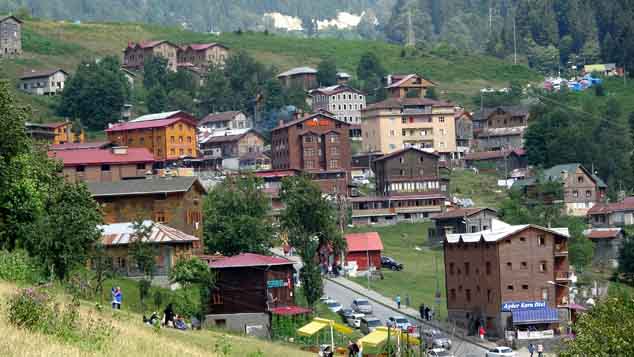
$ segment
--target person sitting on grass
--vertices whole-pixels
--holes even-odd
[[[174,327],[177,329],[181,330],[185,330],[187,329],[187,325],[185,321],[182,316],[176,315],[176,317],[174,321]]]
[[[173,307],[172,303],[169,303],[165,309],[164,312],[164,320],[163,322],[164,326],[168,326],[173,327],[174,321],[174,314]]]

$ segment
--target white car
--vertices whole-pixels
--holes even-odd
[[[487,357],[516,357],[517,355],[512,349],[508,347],[498,346],[499,347],[492,348],[487,351],[486,356]]]
[[[365,314],[361,313],[353,313],[348,319],[348,324],[350,327],[357,328],[357,329],[361,327],[360,326],[361,319],[365,317]]]
[[[455,357],[455,355],[447,350],[442,348],[435,348],[427,351],[427,356],[430,357]]]
[[[333,312],[337,313],[339,310],[343,309],[343,306],[338,302],[334,300],[326,300],[324,303],[328,308],[330,310]]]
[[[402,316],[392,316],[386,321],[386,325],[391,327],[393,328],[397,328],[402,330],[407,331],[411,325],[409,321],[409,320]]]

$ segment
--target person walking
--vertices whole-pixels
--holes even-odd
[[[538,357],[543,357],[544,349],[544,347],[541,343],[537,345],[537,349]]]
[[[359,352],[359,348],[357,344],[351,340],[350,339],[348,346],[348,353],[349,357],[358,357]]]
[[[423,304],[422,303],[419,307],[419,311],[421,319],[425,319],[425,305]]]
[[[528,352],[530,353],[530,357],[533,357],[533,355],[535,351],[535,347],[531,342],[528,346]]]
[[[112,299],[112,308],[120,310],[121,309],[122,297],[122,292],[120,287],[116,287],[116,288],[113,287],[111,291]]]
[[[425,308],[425,320],[429,321],[430,320],[429,316],[430,318],[430,309],[427,305]]]
[[[486,332],[483,326],[480,326],[479,330],[478,331],[479,336],[481,340],[485,340],[484,339]]]
[[[395,300],[397,305],[397,308],[400,309],[401,307],[401,299],[400,295],[397,295]]]

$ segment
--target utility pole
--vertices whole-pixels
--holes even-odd
[[[516,28],[516,20],[514,16],[513,19],[513,30],[514,48],[514,64],[517,64],[517,47]]]
[[[493,8],[491,7],[489,7],[489,35],[492,31],[492,22]]]
[[[411,15],[411,9],[408,9],[408,15],[407,13],[408,19],[408,29],[406,46],[411,47],[415,47],[415,33],[413,27]]]

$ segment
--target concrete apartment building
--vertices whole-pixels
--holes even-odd
[[[20,79],[19,89],[27,93],[35,95],[52,95],[61,94],[64,88],[68,73],[62,69],[56,68],[55,69],[39,70],[33,70],[23,73]]]
[[[423,98],[391,98],[384,101],[369,105],[362,112],[363,151],[368,152],[379,151],[385,154],[408,147],[414,147],[425,150],[437,152],[440,156],[441,161],[453,159],[457,156],[456,134],[455,127],[455,114],[456,110],[453,104],[441,101]]]
[[[517,333],[516,338],[521,339],[521,332],[530,330],[540,334],[542,338],[548,338],[559,332],[559,323],[569,317],[568,285],[570,281],[567,242],[569,237],[568,228],[546,228],[534,225],[511,225],[495,220],[490,230],[473,233],[451,234],[446,235],[444,247],[447,305],[449,319],[473,332],[480,326],[484,326],[488,335],[504,337],[505,331],[513,331]]]
[[[335,191],[342,193],[347,192],[348,179],[351,165],[351,150],[349,136],[349,124],[338,119],[325,112],[321,112],[312,115],[308,115],[280,125],[271,131],[271,158],[272,168],[276,170],[295,169],[308,172],[320,186],[322,191],[331,193]]]
[[[361,110],[366,107],[366,98],[364,93],[351,87],[344,85],[334,85],[334,86],[318,88],[310,91],[312,98],[312,108],[314,112],[321,110],[327,111],[334,114],[337,119],[351,124],[351,137],[361,139]]]
[[[240,111],[228,111],[226,112],[210,113],[198,122],[197,126],[199,130],[203,131],[222,130],[252,128],[252,121],[246,116],[246,114]]]
[[[20,56],[22,52],[21,33],[22,21],[14,16],[8,16],[0,19],[0,58]]]
[[[162,41],[148,41],[137,43],[129,43],[124,52],[123,68],[139,70],[142,69],[146,60],[155,56],[160,56],[168,61],[168,68],[172,71],[176,71],[178,67],[178,54],[180,50],[179,46],[163,39]]]

